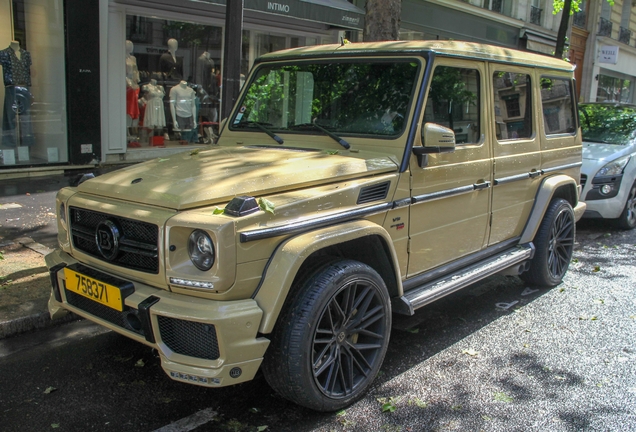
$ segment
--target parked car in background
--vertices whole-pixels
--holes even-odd
[[[635,158],[636,148],[636,105],[609,103],[586,103],[579,105],[579,109],[583,140],[583,160],[581,182],[583,189],[581,197],[588,204],[583,218],[600,218],[612,220],[621,229],[633,229],[636,225],[636,162]]]

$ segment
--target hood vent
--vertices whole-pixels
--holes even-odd
[[[387,195],[390,186],[390,182],[383,183],[365,187],[361,190],[356,204],[362,204],[366,203],[385,199]]]

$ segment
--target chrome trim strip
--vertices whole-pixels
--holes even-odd
[[[577,162],[571,164],[563,165],[550,168],[542,169],[542,173],[545,173],[557,171],[567,169],[580,167],[582,166],[582,162]]]
[[[509,176],[494,180],[494,185],[496,185],[513,182],[516,181],[528,179],[530,178],[530,174],[529,173],[525,173],[523,174],[519,174],[511,176]]]
[[[448,197],[453,196],[469,193],[475,191],[474,185],[471,185],[459,187],[431,193],[427,194],[419,195],[412,198],[412,203],[415,204],[423,202],[435,200]]]
[[[332,224],[346,221],[361,217],[367,216],[389,210],[393,208],[394,202],[389,202],[352,210],[349,210],[322,217],[294,222],[280,226],[260,229],[255,229],[240,233],[240,242],[244,243],[257,240],[284,235],[295,234],[311,229],[320,228]]]
[[[408,198],[407,198],[396,201],[393,202],[393,209],[402,207],[410,205],[412,203],[412,199],[410,197]]]

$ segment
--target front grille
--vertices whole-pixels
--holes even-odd
[[[127,315],[132,314],[137,315],[137,310],[130,308],[128,308],[122,312],[116,310],[98,303],[85,297],[68,290],[65,290],[66,298],[69,304],[78,308],[92,315],[107,321],[117,326],[127,329],[141,335],[145,335],[141,328],[135,328],[131,326],[126,318]]]
[[[73,244],[75,248],[104,261],[124,267],[149,273],[159,274],[158,245],[158,227],[153,224],[88,210],[70,207],[70,224]],[[111,259],[106,259],[99,251],[96,238],[96,230],[99,224],[106,221],[110,221],[117,227],[121,234],[119,241],[120,245],[118,253]]]
[[[203,359],[214,360],[220,357],[215,327],[214,325],[177,319],[158,315],[159,330],[161,339],[173,352],[184,355]]]

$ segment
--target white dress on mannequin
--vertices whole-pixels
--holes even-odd
[[[166,122],[163,99],[165,94],[165,92],[162,86],[156,84],[156,80],[152,79],[150,83],[145,86],[146,93],[145,98],[147,99],[144,117],[144,127],[149,128],[162,128],[166,126]]]

